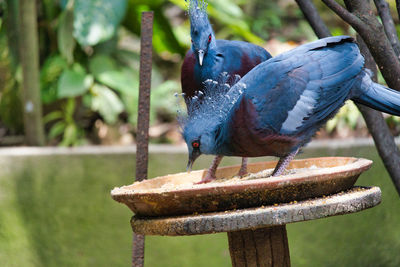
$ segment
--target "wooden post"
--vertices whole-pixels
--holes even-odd
[[[247,266],[262,267],[290,267],[290,258],[287,234],[285,225],[278,225],[280,226],[275,226],[251,230],[236,231],[227,233],[228,235],[229,248],[233,267]]]
[[[19,41],[19,47],[20,59],[22,67],[23,81],[23,91],[22,95],[23,103],[24,122],[26,143],[32,146],[43,146],[45,142],[42,118],[42,109],[40,97],[39,72],[39,59],[38,36],[36,6],[36,1],[28,0],[19,0],[20,18]]]
[[[149,136],[148,132],[149,128],[150,96],[151,81],[152,61],[152,42],[153,22],[154,12],[142,12],[141,31],[141,44],[140,67],[139,101],[138,112],[137,140],[136,163],[136,180],[141,181],[147,179],[148,161],[148,142]],[[145,236],[140,234],[133,234],[132,259],[132,266],[144,266],[144,248]]]
[[[377,187],[354,187],[346,191],[324,197],[313,198],[301,201],[260,207],[198,214],[167,217],[147,217],[133,216],[131,220],[132,230],[137,233],[149,235],[177,236],[220,233],[227,232],[232,265],[236,267],[242,266],[255,267],[290,267],[290,259],[286,224],[312,220],[357,212],[376,206],[381,202],[381,190]]]

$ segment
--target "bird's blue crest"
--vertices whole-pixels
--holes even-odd
[[[205,88],[203,92],[199,91],[196,95],[189,100],[187,104],[187,114],[179,117],[178,120],[183,130],[183,135],[185,139],[189,136],[194,136],[199,133],[200,135],[208,129],[210,131],[226,119],[230,111],[244,91],[246,86],[242,83],[240,83],[240,76],[235,74],[234,81],[234,86],[230,87],[228,83],[230,76],[225,72],[220,75],[218,81],[208,80],[204,81]]]
[[[189,16],[194,18],[199,17],[206,17],[207,19],[207,13],[206,11],[208,3],[203,0],[188,0],[188,10]]]
[[[191,26],[192,27],[196,27],[200,29],[205,26],[208,26],[209,24],[207,12],[206,12],[208,3],[203,0],[188,0],[188,10]]]

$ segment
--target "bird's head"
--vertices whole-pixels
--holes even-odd
[[[190,20],[191,30],[191,35],[192,49],[198,60],[200,66],[202,66],[204,58],[205,58],[210,48],[216,46],[215,36],[207,15],[206,11],[207,5],[204,1],[193,0],[189,0],[189,8],[188,6]]]
[[[216,125],[204,120],[197,120],[188,123],[183,130],[183,136],[187,145],[189,157],[187,166],[187,170],[190,171],[195,160],[202,154],[215,154],[215,136],[214,132],[212,128],[216,128]]]
[[[189,156],[188,169],[189,171],[193,163],[201,154],[208,154],[217,155],[221,145],[225,142],[228,135],[225,127],[229,114],[239,98],[241,97],[245,89],[245,84],[239,83],[240,76],[233,77],[235,85],[231,89],[227,82],[231,77],[225,72],[220,74],[218,81],[206,80],[204,83],[204,92],[199,92],[187,102],[188,111],[186,115],[178,117],[178,120],[182,129],[182,135],[188,147]]]

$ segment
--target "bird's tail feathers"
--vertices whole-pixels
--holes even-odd
[[[351,98],[354,101],[380,111],[394,115],[400,116],[400,92],[394,90],[374,82],[371,79],[371,74],[369,70],[365,70],[359,77],[359,82],[356,83],[356,87],[354,91],[355,92]]]

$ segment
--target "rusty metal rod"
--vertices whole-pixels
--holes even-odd
[[[151,11],[149,12],[142,12],[141,27],[141,43],[140,66],[139,96],[137,134],[136,169],[136,181],[140,181],[147,179],[148,167],[148,157],[149,125],[151,77],[152,65],[152,46],[153,24],[154,13]],[[133,234],[132,259],[132,266],[137,267],[144,266],[144,247],[145,235]]]

